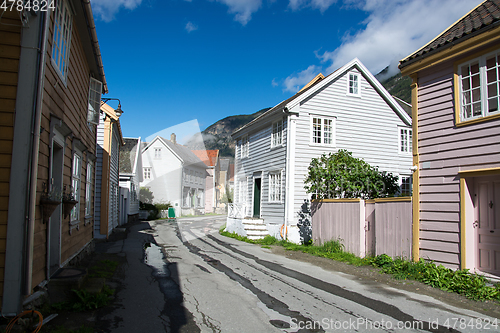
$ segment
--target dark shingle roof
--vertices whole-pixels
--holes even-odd
[[[204,166],[204,163],[187,147],[173,142],[164,138],[161,138],[169,148],[177,154],[182,160],[185,166],[187,165],[198,164],[198,166]]]
[[[133,138],[124,138],[125,145],[120,147],[119,160],[119,172],[123,174],[131,174],[133,171],[134,164],[136,157],[139,139]]]
[[[401,61],[399,67],[401,68],[407,65],[414,59],[419,60],[434,51],[447,46],[451,43],[463,40],[480,33],[500,25],[500,0],[486,0],[463,17],[433,40],[423,47]]]

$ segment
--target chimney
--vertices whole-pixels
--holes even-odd
[[[170,141],[175,144],[176,144],[176,136],[174,132],[173,134],[172,132]]]

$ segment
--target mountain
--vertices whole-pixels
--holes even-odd
[[[411,104],[411,85],[412,81],[410,77],[407,76],[403,77],[400,72],[394,76],[384,79],[387,75],[389,67],[387,67],[375,76],[389,93],[394,96],[395,96],[408,103]]]
[[[234,160],[235,144],[231,137],[231,133],[235,130],[251,121],[271,108],[265,108],[249,115],[243,115],[229,116],[216,122],[201,132],[204,144],[204,148],[207,150],[218,149],[221,157],[229,158]],[[186,145],[191,149],[203,149],[197,142],[202,142],[196,138],[192,138]]]
[[[194,138],[185,145],[192,149],[219,149],[221,157],[230,158],[232,162],[234,159],[235,143],[231,137],[231,133],[238,128],[246,124],[271,108],[265,108],[249,115],[242,115],[230,116],[220,120],[205,129],[201,134],[204,143],[204,147],[196,142],[203,142]],[[401,72],[395,75],[386,79],[389,68],[389,66],[375,76],[388,91],[391,95],[395,96],[408,103],[411,103],[411,79],[408,77],[402,77]]]

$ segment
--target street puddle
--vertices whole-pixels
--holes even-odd
[[[145,243],[144,248],[144,252],[145,254],[144,259],[144,263],[152,267],[155,271],[155,275],[159,277],[162,276],[169,276],[170,273],[164,261],[164,255],[159,246],[153,243]]]

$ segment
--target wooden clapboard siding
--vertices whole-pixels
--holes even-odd
[[[255,128],[251,128],[248,133],[249,145],[249,153],[248,158],[241,159],[241,146],[238,140],[236,151],[236,191],[239,191],[239,181],[248,178],[247,186],[244,194],[245,202],[247,206],[247,215],[253,215],[253,174],[262,172],[261,189],[261,215],[266,223],[283,224],[284,218],[284,204],[287,193],[285,193],[286,175],[285,169],[286,165],[286,153],[287,131],[288,124],[287,119],[280,114],[268,119],[265,123]],[[269,172],[283,171],[281,183],[282,195],[281,203],[273,203],[269,202]],[[279,147],[271,148],[272,123],[283,118],[283,134],[282,138],[283,146]]]
[[[400,118],[363,75],[360,75],[360,81],[361,97],[347,95],[347,89],[348,71],[319,91],[300,105],[300,113],[297,119],[296,134],[296,159],[294,185],[295,190],[294,207],[294,212],[299,212],[304,202],[309,196],[305,193],[304,184],[308,167],[312,159],[320,156],[324,153],[333,153],[340,149],[346,149],[353,153],[353,157],[362,158],[372,166],[378,166],[380,170],[410,176],[411,154],[399,154],[399,126],[406,126]],[[327,147],[310,144],[311,140],[311,115],[333,117],[337,118],[335,132],[336,147]],[[353,67],[352,72],[361,74],[357,69]]]
[[[461,241],[460,236],[460,177],[458,172],[464,170],[500,167],[500,119],[460,127],[456,127],[455,111],[454,70],[456,64],[482,50],[473,51],[418,72],[418,143],[420,178],[420,257],[427,258],[453,268],[460,268]]]
[[[110,192],[109,207],[110,211],[108,225],[108,234],[111,233],[113,228],[118,226],[119,215],[118,211],[119,203],[119,197],[118,193],[119,189],[119,150],[121,143],[118,133],[118,129],[117,125],[113,122],[112,129],[112,136],[110,158]]]
[[[2,12],[2,24],[0,24],[0,59],[0,304],[2,304],[3,298],[3,292],[7,231],[8,213],[10,182],[10,172],[12,157],[15,107],[18,81],[18,70],[21,48],[20,49],[21,37],[21,23],[16,12]]]
[[[102,191],[103,163],[103,158],[104,148],[103,150],[104,142],[104,124],[102,118],[97,127],[97,137],[96,160],[95,185],[94,227],[96,236],[100,234],[101,221],[102,203],[101,205]]]
[[[87,112],[90,71],[76,24],[74,21],[73,26],[69,53],[67,77],[65,82],[61,79],[52,63],[51,57],[52,53],[53,29],[54,25],[52,12],[49,25],[48,43],[45,67],[45,74],[43,92],[41,125],[45,130],[41,135],[40,144],[37,187],[38,199],[41,195],[42,183],[49,183],[50,143],[50,125],[52,114],[59,118],[69,127],[74,137],[79,139],[86,148],[88,153],[95,154],[95,130],[87,125]],[[80,213],[79,230],[73,230],[70,236],[69,217],[63,218],[61,232],[61,262],[63,263],[79,252],[92,238],[92,224],[88,225],[84,224],[86,166],[87,160],[85,152],[82,157],[81,190],[79,195],[80,205]],[[40,209],[37,208],[35,228],[34,259],[33,270],[33,285],[35,286],[46,278],[46,225],[42,223]],[[71,172],[74,147],[73,140],[69,136],[66,140],[66,147],[63,162],[63,185],[71,186]]]

